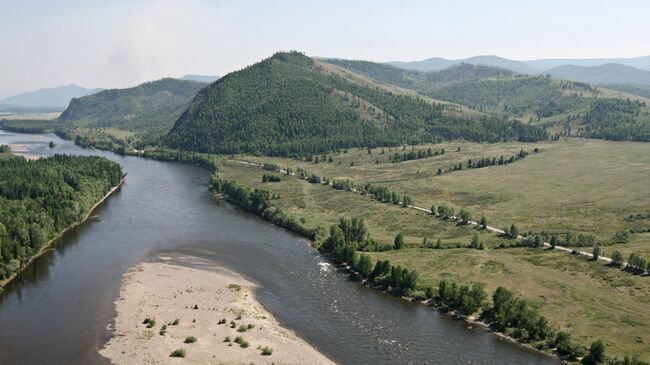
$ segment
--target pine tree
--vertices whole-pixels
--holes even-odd
[[[487,227],[487,220],[485,216],[482,216],[480,220],[479,226],[484,229],[488,228]]]
[[[596,244],[593,248],[592,253],[592,258],[593,260],[597,260],[598,259],[601,252],[600,247],[597,245]]]
[[[402,233],[401,232],[397,234],[394,240],[394,246],[395,250],[399,250],[403,247],[404,243],[404,237]]]

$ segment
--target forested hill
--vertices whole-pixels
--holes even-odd
[[[178,120],[166,139],[172,147],[210,153],[234,153],[243,152],[276,155],[308,154],[356,146],[392,145],[462,138],[475,141],[530,140],[546,139],[547,135],[543,130],[516,122],[465,113],[456,106],[439,103],[410,91],[402,92],[395,87],[387,88],[365,77],[351,73],[331,64],[321,63],[296,52],[277,54],[261,62],[225,76],[201,91]]]
[[[0,282],[19,270],[46,243],[62,231],[82,219],[94,204],[100,200],[111,188],[118,184],[122,176],[121,167],[116,163],[97,156],[74,156],[57,155],[53,157],[29,161],[21,157],[0,158]]]
[[[115,89],[105,90],[95,94],[73,99],[66,110],[61,115],[59,120],[75,126],[98,128],[115,128],[135,132],[140,134],[163,135],[169,131],[175,122],[196,95],[207,84],[198,82],[166,78],[125,89]]]
[[[579,108],[581,94],[593,91],[591,85],[575,82],[554,80],[545,76],[530,76],[495,67],[462,63],[440,71],[423,72],[400,69],[389,65],[370,62],[332,59],[324,61],[355,71],[382,82],[408,88],[430,97],[460,104],[476,110],[521,118],[525,116],[546,117]]]
[[[517,118],[533,124],[547,127],[556,133],[564,135],[621,140],[635,140],[646,141],[650,140],[650,111],[644,98],[628,94],[626,95],[585,83],[555,79],[547,76],[534,76],[519,74],[499,68],[466,64],[459,64],[440,71],[432,72],[423,72],[401,69],[389,65],[363,61],[331,59],[325,61],[365,75],[380,82],[414,90],[422,95],[459,104],[478,111]],[[622,91],[634,91],[622,87]]]

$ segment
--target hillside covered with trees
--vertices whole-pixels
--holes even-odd
[[[520,74],[496,67],[462,63],[443,70],[431,72],[421,72],[397,68],[389,65],[370,62],[332,59],[325,61],[363,74],[379,81],[411,89],[429,97],[461,104],[476,110],[520,117],[526,114],[533,114],[543,117],[566,112],[578,104],[579,93],[591,91],[592,87],[588,84],[571,82],[558,82],[546,76],[533,76]]]
[[[58,119],[68,126],[98,128],[114,128],[144,134],[160,136],[168,132],[181,114],[190,103],[192,99],[207,84],[193,81],[166,78],[160,80],[149,82],[130,88],[105,90],[92,95],[72,99],[68,107]]]
[[[273,155],[303,155],[359,146],[397,145],[404,143],[419,143],[451,139],[494,142],[506,140],[536,141],[547,138],[546,132],[539,128],[501,118],[461,114],[449,115],[444,112],[451,106],[416,95],[389,89],[361,76],[352,76],[338,67],[321,63],[296,52],[276,54],[270,58],[224,77],[202,90],[176,123],[166,139],[171,147],[209,153],[236,153],[243,152]]]
[[[610,90],[603,91],[599,88],[583,82],[560,80],[545,75],[541,76],[525,75],[494,67],[462,63],[440,71],[424,72],[402,69],[388,65],[365,61],[358,61],[335,59],[329,59],[324,61],[362,74],[380,82],[414,90],[420,94],[436,99],[456,103],[481,112],[518,118],[536,124],[549,126],[559,126],[565,135],[618,140],[648,140],[650,129],[647,107],[646,103],[636,100],[630,101]],[[631,87],[624,87],[613,85],[614,89],[644,96],[643,89]]]
[[[38,253],[42,246],[62,231],[83,219],[89,211],[110,189],[118,184],[123,174],[119,164],[100,157],[55,155],[53,157],[30,161],[20,157],[0,158],[0,282],[16,272],[28,262],[32,256]]]

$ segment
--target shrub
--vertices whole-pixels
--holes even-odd
[[[186,356],[186,351],[183,349],[180,348],[175,350],[170,354],[170,357],[183,358]]]
[[[163,336],[166,334],[167,326],[165,323],[161,328],[159,332],[160,335]]]
[[[194,336],[189,336],[185,338],[184,343],[188,344],[195,343],[197,340],[198,339]]]
[[[231,343],[232,341],[232,340],[230,336],[227,336],[225,337],[223,342],[226,342]]]
[[[145,327],[149,328],[153,328],[154,327],[156,323],[155,319],[147,317],[142,323],[148,325]]]
[[[178,325],[179,323],[179,319],[174,319],[174,321],[170,324],[173,325]]]
[[[264,356],[268,356],[272,355],[273,351],[273,349],[269,347],[264,347],[262,350],[262,355]]]
[[[240,325],[238,329],[236,330],[239,332],[246,332],[248,329],[248,327],[244,325]]]

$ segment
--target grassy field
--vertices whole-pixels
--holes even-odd
[[[635,253],[647,259],[650,259],[650,233],[640,233],[633,235],[629,243],[625,244],[615,244],[610,247],[604,247],[607,254],[611,254],[615,250],[621,251],[626,261],[631,253]]]
[[[599,337],[608,345],[608,355],[619,356],[639,352],[645,360],[650,360],[650,335],[647,330],[650,323],[650,278],[627,273],[584,258],[550,250],[520,248],[494,249],[494,245],[506,240],[489,233],[437,219],[426,213],[374,201],[370,198],[285,176],[277,183],[261,183],[262,175],[269,171],[228,160],[222,170],[224,177],[278,193],[280,198],[274,202],[312,227],[334,225],[340,216],[364,217],[373,238],[381,242],[391,242],[398,232],[405,233],[407,246],[404,250],[370,253],[375,258],[383,258],[418,271],[423,284],[436,284],[441,278],[461,283],[483,282],[490,292],[498,286],[508,287],[535,304],[556,327],[571,332],[584,346]],[[479,144],[461,143],[417,147],[447,150],[443,156],[398,163],[385,162],[382,158],[394,151],[375,149],[370,156],[366,150],[355,150],[333,156],[334,162],[317,164],[288,159],[235,156],[239,159],[272,162],[291,167],[301,166],[322,176],[343,177],[388,185],[393,189],[410,194],[417,205],[428,207],[432,203],[451,203],[458,207],[469,207],[475,216],[485,213],[491,223],[501,227],[514,222],[527,229],[575,229],[608,237],[626,224],[625,219],[630,213],[650,212],[650,199],[646,185],[650,163],[645,144],[571,140],[544,144]],[[514,154],[521,149],[530,150],[537,147],[542,151],[508,165],[453,172],[436,177],[438,167],[450,165],[472,158]],[[607,255],[616,248],[628,256],[627,252],[650,253],[650,234],[634,234],[629,244],[603,247]],[[443,244],[468,244],[475,233],[485,242],[486,251],[467,248],[439,250],[421,247],[422,239],[442,240]],[[556,202],[565,199],[564,223],[557,215]],[[561,197],[556,200],[547,198],[555,194]]]
[[[650,212],[650,189],[647,184],[650,173],[650,144],[571,139],[557,142],[528,144],[518,143],[489,144],[459,143],[419,146],[415,149],[445,150],[446,154],[434,157],[391,164],[388,156],[396,151],[374,149],[369,156],[366,150],[354,150],[332,156],[334,163],[313,163],[290,159],[241,156],[237,158],[262,162],[273,162],[283,166],[302,167],[316,174],[333,178],[349,178],[359,183],[370,182],[385,185],[398,192],[410,195],[417,206],[428,207],[442,203],[469,210],[475,217],[486,216],[491,226],[506,227],[515,222],[521,230],[563,232],[570,231],[595,234],[601,243],[608,243],[614,233],[629,226],[624,218],[631,214]],[[540,152],[508,165],[452,172],[438,176],[436,170],[473,159],[513,155],[521,149],[531,151],[538,147]]]

